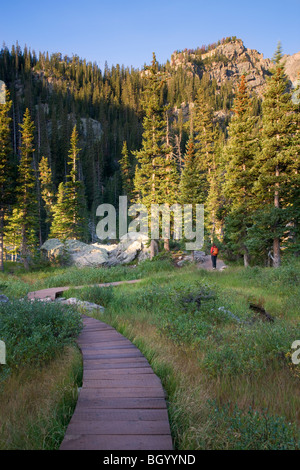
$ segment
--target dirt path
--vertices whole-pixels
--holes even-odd
[[[203,269],[211,271],[213,270],[212,266],[211,257],[210,255],[206,255],[205,260],[203,263],[198,263],[197,265],[199,269]],[[224,262],[220,259],[217,259],[216,269],[219,271],[221,271],[227,267]]]

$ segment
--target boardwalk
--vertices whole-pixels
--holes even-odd
[[[70,289],[70,288],[75,289],[80,289],[84,287],[89,287],[86,285],[82,286],[74,286],[56,287],[35,291],[28,293],[27,298],[31,300],[38,299],[52,298],[50,300],[54,300],[64,292]],[[100,287],[113,286],[117,286],[124,283],[131,284],[136,283],[141,281],[138,279],[136,280],[121,281],[106,283],[94,284],[91,286]]]
[[[83,315],[84,328],[78,338],[78,344],[81,350],[83,359],[83,382],[76,407],[61,445],[60,450],[173,450],[164,391],[159,378],[154,374],[147,360],[137,348],[127,339],[110,326],[100,321]],[[49,290],[32,293],[31,298],[44,298],[49,296]],[[56,294],[52,291],[51,295]]]

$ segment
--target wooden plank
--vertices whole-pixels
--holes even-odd
[[[91,332],[102,331],[108,331],[113,332],[117,335],[120,334],[111,326],[100,321],[97,323],[92,322],[88,324],[86,323],[88,322],[84,322],[84,328],[88,328],[86,330],[84,329],[83,332],[86,332],[85,331],[89,333]]]
[[[105,328],[101,326],[94,325],[86,326],[85,324],[84,328],[84,332],[87,333],[102,331],[113,331],[113,329],[111,328]]]
[[[70,422],[79,421],[85,421],[85,420],[102,422],[113,421],[160,421],[164,420],[168,421],[168,414],[166,408],[156,409],[110,409],[104,409],[96,408],[85,406],[84,408],[76,407],[75,411],[72,417]]]
[[[111,333],[107,332],[104,333],[100,332],[91,332],[87,333],[81,333],[78,339],[78,343],[80,344],[88,342],[97,342],[113,340],[115,341],[119,339],[124,341],[124,337],[121,335],[114,332]]]
[[[99,347],[104,346],[102,347],[114,345],[118,346],[122,346],[127,344],[133,345],[126,339],[110,339],[99,342],[100,341],[92,342],[87,342],[86,344],[84,341],[80,347],[80,348],[85,347]]]
[[[134,362],[128,362],[128,359],[125,358],[126,362],[122,361],[102,360],[84,360],[84,370],[112,370],[129,369],[127,368],[133,369],[137,369],[141,368],[150,367],[149,363],[145,360],[140,360],[143,358],[135,358]]]
[[[89,353],[88,355],[86,352],[84,356],[86,360],[93,359],[108,359],[135,358],[142,357],[142,354],[137,351],[128,352],[124,353],[125,352],[120,352],[112,353],[110,352],[106,354],[103,351],[98,353],[97,352],[93,353]]]
[[[143,374],[154,374],[150,366],[146,367],[134,368],[117,368],[106,370],[95,368],[90,368],[83,371],[83,375],[84,379],[105,379],[119,377],[124,375],[129,376],[133,376]]]
[[[61,450],[70,450],[74,449],[79,450],[173,450],[171,436],[165,435],[97,435],[73,435],[69,434],[66,438],[61,447]]]
[[[89,344],[82,346],[81,347],[82,352],[87,353],[95,351],[97,352],[100,351],[121,350],[130,350],[134,349],[137,350],[137,348],[132,344],[126,344],[128,343],[118,345],[114,344],[105,343],[105,346],[96,345],[91,347]]]
[[[165,394],[162,388],[157,386],[150,387],[128,388],[123,388],[109,387],[98,389],[100,388],[82,388],[80,394],[82,399],[91,400],[106,398],[165,398]]]
[[[34,291],[29,293],[27,297],[29,298],[27,299],[42,299],[48,297],[52,297],[56,298],[57,294],[62,293],[70,288],[68,287],[59,287],[57,288],[49,288],[38,291]]]
[[[79,434],[90,435],[96,434],[101,435],[132,435],[136,434],[141,435],[169,435],[170,433],[169,423],[165,420],[157,421],[106,421],[93,421],[95,420],[85,421],[83,420],[79,422],[71,422],[68,429],[69,434],[74,435],[81,435]]]
[[[105,335],[110,334],[115,336],[116,337],[122,337],[122,335],[116,331],[111,328],[101,328],[97,330],[96,331],[93,327],[90,331],[85,331],[87,330],[83,329],[79,336],[79,339],[85,337],[91,337],[100,335]]]
[[[90,365],[97,364],[102,364],[111,365],[111,367],[113,367],[117,368],[117,365],[123,363],[124,365],[128,364],[133,367],[135,366],[140,367],[138,366],[149,365],[148,361],[142,356],[137,356],[133,358],[122,357],[114,358],[107,358],[109,357],[103,358],[87,358],[86,355],[83,359],[84,363],[84,366],[88,366],[88,364],[92,364]]]
[[[85,377],[83,387],[89,388],[102,388],[106,387],[113,388],[136,388],[148,386],[161,386],[160,379],[156,376],[152,374],[142,374],[138,376],[123,376],[116,378],[105,378],[99,379],[95,378],[87,379]]]
[[[85,407],[86,406],[90,408],[112,409],[114,410],[119,408],[122,409],[162,409],[166,408],[166,404],[164,398],[109,398],[111,397],[103,398],[99,398],[92,400],[86,398],[80,394],[78,400],[77,405],[81,407]]]
[[[101,332],[105,333],[106,332],[113,332],[114,334],[116,333],[112,328],[100,326],[94,326],[92,325],[88,327],[84,326],[84,333],[81,333],[87,335],[91,333],[96,333]]]
[[[89,333],[98,332],[99,330],[105,332],[113,332],[116,336],[118,335],[122,336],[120,333],[115,330],[112,326],[103,324],[99,321],[99,324],[90,324],[90,329],[84,330],[86,329],[84,329],[81,334],[84,334],[85,332]],[[94,329],[97,328],[97,330]],[[85,328],[85,326],[83,327]]]

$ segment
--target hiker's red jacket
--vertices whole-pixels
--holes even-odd
[[[216,246],[212,246],[210,251],[212,255],[217,255],[218,253],[218,248]]]

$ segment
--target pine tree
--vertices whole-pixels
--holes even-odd
[[[59,184],[57,202],[53,209],[53,220],[50,232],[50,236],[54,238],[58,238],[62,240],[71,239],[83,240],[86,241],[88,236],[88,227],[87,212],[83,182],[79,180],[78,175],[79,152],[78,141],[78,134],[75,124],[71,137],[68,164],[71,168],[67,176],[67,182]]]
[[[293,98],[295,117],[295,132],[293,140],[293,147],[295,151],[295,163],[294,178],[296,182],[291,189],[291,193],[290,197],[292,202],[291,207],[292,207],[291,222],[290,224],[292,228],[290,233],[291,245],[287,248],[299,256],[300,250],[300,186],[299,182],[300,164],[300,71],[298,75],[297,85],[294,93],[292,98]]]
[[[14,260],[18,259],[18,254],[20,253],[20,249],[22,242],[22,229],[21,225],[22,221],[22,215],[20,211],[19,211],[17,207],[13,207],[11,212],[9,216],[8,222],[5,228],[4,239],[4,243],[6,248],[6,252],[12,256]],[[34,237],[34,232],[33,235]]]
[[[52,213],[54,205],[55,199],[54,192],[55,194],[55,189],[53,183],[52,176],[52,172],[46,157],[42,157],[39,166],[39,175],[41,195],[44,204],[46,215],[46,223],[48,228],[50,227],[52,220]]]
[[[193,135],[190,135],[189,139],[186,145],[186,151],[184,155],[183,164],[183,168],[180,179],[179,188],[179,200],[182,205],[187,204],[192,204],[193,208],[195,208],[195,205],[202,202],[202,189],[199,183],[200,178],[198,161],[196,157],[195,152],[194,140]],[[193,213],[195,217],[195,210]]]
[[[63,241],[67,239],[72,237],[70,226],[71,225],[70,220],[70,216],[69,212],[70,208],[70,202],[66,195],[65,186],[63,182],[61,182],[58,187],[57,195],[57,199],[52,211],[53,217],[52,222],[50,230],[50,238],[57,238]]]
[[[36,182],[34,172],[32,165],[33,161],[33,156],[34,124],[31,118],[28,107],[25,112],[23,122],[20,126],[21,130],[21,145],[20,149],[21,157],[20,163],[18,168],[19,174],[18,178],[17,197],[15,216],[19,223],[19,228],[21,236],[20,243],[20,253],[25,269],[29,269],[30,260],[37,246],[38,212],[36,194]]]
[[[245,76],[243,75],[239,84],[233,107],[234,115],[229,124],[228,129],[229,137],[223,152],[223,157],[225,161],[225,179],[224,192],[229,208],[229,213],[227,218],[226,227],[227,238],[233,252],[244,255],[244,262],[245,266],[249,266],[249,251],[247,245],[247,229],[252,224],[251,219],[251,215],[253,211],[253,197],[254,199],[253,187],[255,179],[254,168],[255,159],[259,150],[258,143],[258,138],[256,126],[257,120],[253,115],[250,97],[245,82]]]
[[[223,168],[221,164],[221,155],[224,145],[224,135],[221,130],[219,133],[215,132],[214,151],[212,157],[212,164],[211,171],[209,172],[207,177],[209,186],[207,198],[205,204],[206,221],[205,228],[209,235],[211,243],[216,242],[215,238],[220,240],[223,239],[224,223],[224,212],[225,200],[223,188],[224,176]]]
[[[8,116],[11,109],[12,103],[9,99],[9,93],[6,91],[4,104],[0,104],[0,270],[3,271],[3,245],[4,229],[5,217],[7,213],[8,205],[9,188],[10,184],[8,173],[9,160],[12,150],[10,141],[11,135],[10,126],[11,118]]]
[[[198,162],[195,153],[194,139],[191,134],[186,146],[186,151],[184,157],[184,166],[181,174],[180,185],[179,187],[180,191],[180,200],[181,204],[194,204],[199,203],[202,199],[202,193],[201,188],[199,184],[199,171]]]
[[[265,230],[272,232],[273,244],[273,267],[279,267],[281,262],[280,243],[287,230],[286,226],[290,221],[290,212],[289,207],[293,202],[291,195],[294,189],[299,183],[299,158],[296,154],[297,150],[294,145],[296,129],[296,119],[290,92],[288,92],[288,81],[284,71],[284,66],[282,59],[281,47],[279,43],[274,58],[274,67],[270,78],[267,83],[262,105],[263,115],[262,121],[263,125],[262,134],[262,151],[259,156],[258,164],[259,170],[259,176],[257,186],[257,190],[261,201],[264,205],[264,211],[268,210],[272,223]]]
[[[127,195],[129,201],[130,201],[132,197],[133,187],[133,183],[132,166],[131,164],[126,141],[123,142],[122,153],[122,157],[120,160],[121,173],[122,183],[123,194]]]
[[[165,108],[160,102],[160,91],[165,79],[164,74],[158,70],[158,64],[154,53],[153,57],[152,65],[145,68],[144,74],[146,83],[142,103],[145,114],[143,121],[143,130],[142,146],[141,150],[134,152],[138,162],[138,168],[136,169],[134,185],[137,199],[141,201],[148,207],[153,203],[165,203],[165,198],[164,189],[161,184],[161,180],[165,173],[165,166],[166,155],[171,151],[166,145],[166,131]]]
[[[213,110],[206,97],[202,87],[200,87],[197,93],[193,115],[193,130],[195,137],[195,147],[199,170],[199,184],[202,194],[202,204],[206,201],[209,189],[208,175],[212,172],[214,156],[214,137],[213,114]]]
[[[159,71],[155,55],[153,53],[153,60],[151,66],[145,67],[144,74],[146,83],[143,95],[143,99],[142,103],[145,114],[143,121],[142,149],[134,153],[136,157],[138,164],[136,168],[134,180],[134,185],[137,201],[145,205],[149,210],[152,204],[158,204],[169,203],[175,196],[172,186],[174,180],[173,161],[170,155],[173,151],[167,141],[166,107],[161,102],[161,89],[165,82],[166,78],[165,74]],[[155,242],[151,239],[152,257],[154,253]]]
[[[170,107],[167,105],[166,114],[166,145],[170,152],[166,154],[165,163],[165,175],[161,182],[165,188],[165,204],[171,206],[178,201],[179,197],[178,196],[179,182],[180,180],[176,160],[170,140],[171,140],[170,134],[169,115],[168,115]],[[164,248],[166,251],[170,251],[170,247],[169,238],[164,238]],[[170,224],[172,227],[173,221],[173,216],[171,213],[170,218]]]

